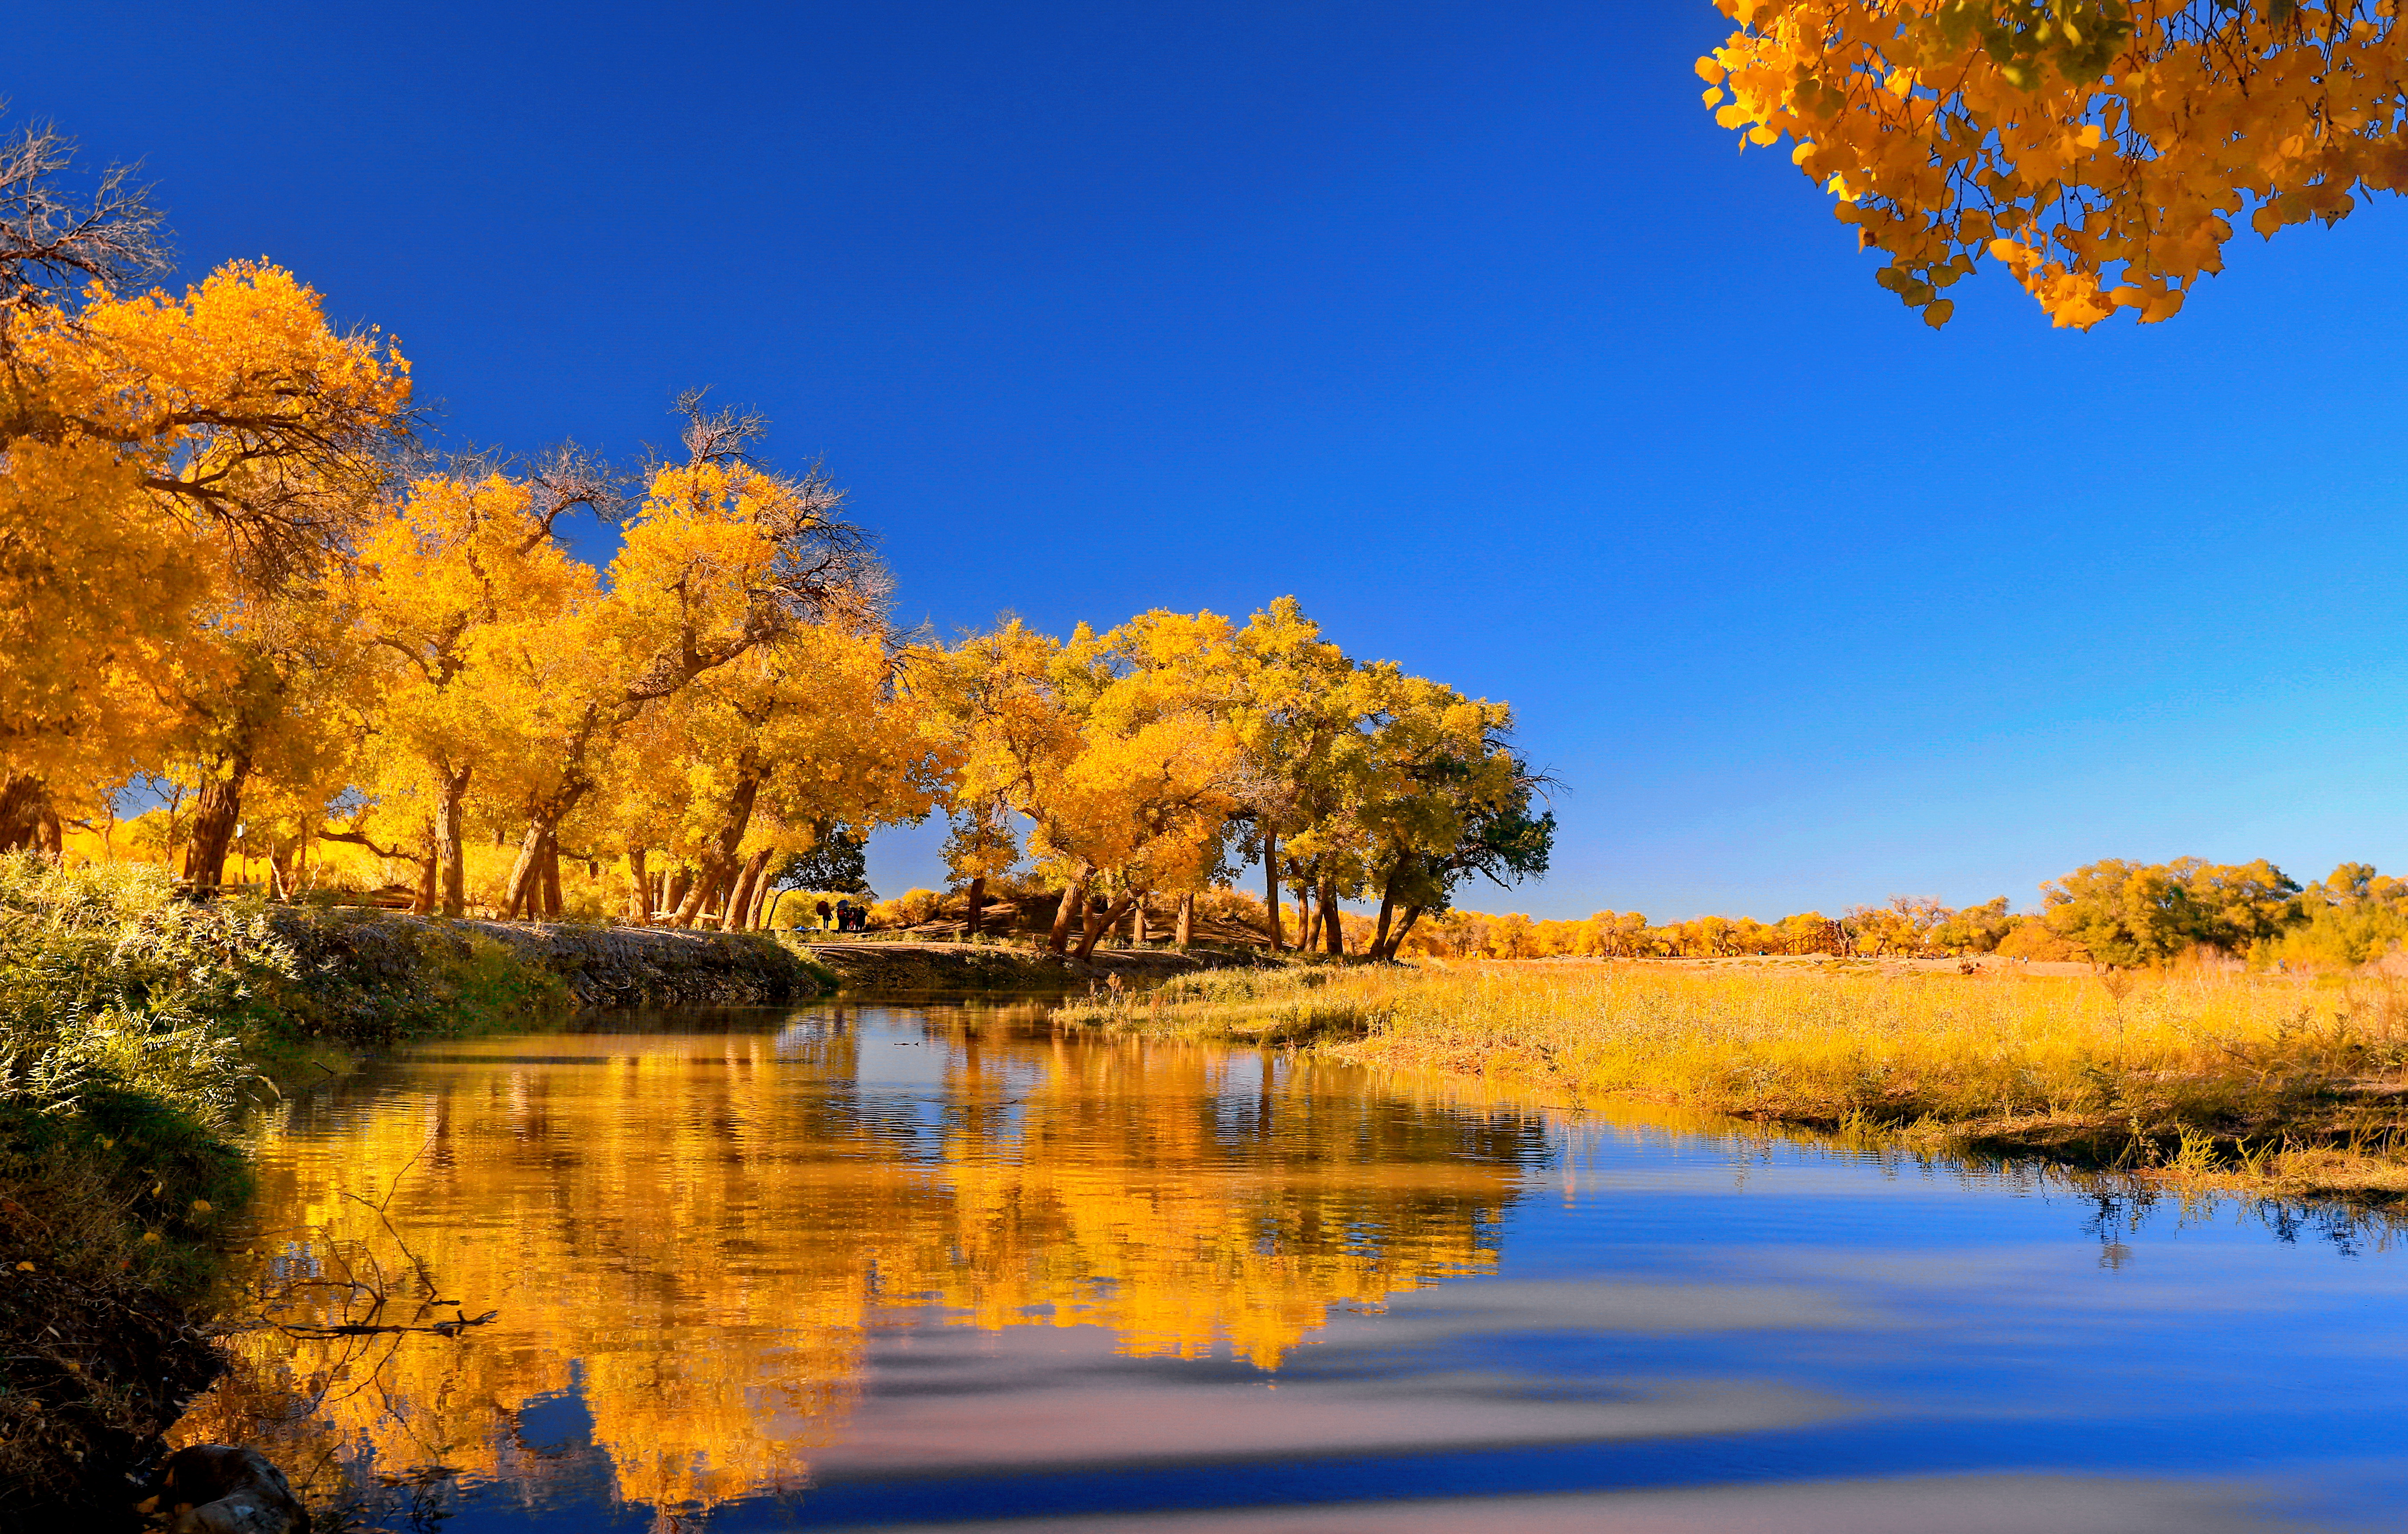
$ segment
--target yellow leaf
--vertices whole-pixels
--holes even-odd
[[[18,1270],[29,1272],[36,1270],[35,1263],[29,1261],[21,1261],[17,1266]]]
[[[1953,313],[1953,301],[1942,299],[1934,302],[1927,307],[1924,312],[1925,323],[1936,329],[1944,325]]]
[[[1696,61],[1695,69],[1699,78],[1711,85],[1717,85],[1725,79],[1726,71],[1721,65],[1711,57],[1701,57]]]
[[[1725,93],[1719,87],[1707,89],[1701,95],[1701,100],[1706,107],[1713,108],[1723,100]]]

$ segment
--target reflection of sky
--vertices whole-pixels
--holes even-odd
[[[2285,1236],[2254,1211],[2111,1207],[2022,1180],[1871,1160],[1808,1146],[1608,1128],[1580,1136],[1506,1213],[1498,1272],[1398,1295],[1375,1312],[1342,1312],[1269,1374],[1235,1361],[1128,1356],[1096,1326],[978,1331],[933,1310],[895,1312],[871,1337],[861,1395],[838,1441],[811,1452],[809,1491],[718,1508],[704,1527],[743,1530],[841,1526],[1326,1534],[1354,1529],[1927,1531],[2147,1531],[2394,1527],[2404,1475],[2396,1429],[2408,1405],[2408,1265],[2370,1237]],[[851,1086],[886,1111],[935,1124],[963,1043],[901,1012],[850,1011]],[[646,1527],[651,1510],[609,1505],[595,1481],[584,1495],[562,1483],[541,1508],[471,1497],[453,1532]],[[583,1406],[567,1393],[534,1403],[522,1425],[531,1447],[573,1446]],[[804,1019],[780,1036],[817,1053],[830,1025]],[[1231,1073],[1221,1091],[1234,1104],[1266,1088],[1264,1076]]]

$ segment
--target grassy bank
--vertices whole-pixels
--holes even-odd
[[[2408,985],[2386,976],[2287,977],[2210,970],[2077,976],[1892,971],[1871,965],[1702,967],[1642,962],[1296,968],[1208,973],[1173,980],[1154,992],[1080,1004],[1063,1014],[1070,1023],[1312,1046],[1377,1068],[1474,1078],[1542,1102],[1588,1108],[1624,1097],[1985,1153],[2040,1154],[2071,1165],[2272,1194],[2408,1198]]]

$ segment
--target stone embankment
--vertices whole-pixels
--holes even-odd
[[[434,919],[382,911],[285,912],[271,918],[300,960],[302,979],[277,1005],[310,1032],[367,1047],[579,1009],[774,1003],[803,999],[836,991],[1073,992],[1117,976],[1124,984],[1144,984],[1206,967],[1249,962],[1245,952],[1101,949],[1084,961],[1031,945],[890,939],[818,941],[795,933],[723,933],[659,928]]]
[[[1228,954],[1147,949],[1097,949],[1086,962],[1029,946],[886,939],[847,942],[812,940],[804,945],[813,959],[837,973],[846,990],[946,991],[1071,991],[1118,975],[1125,982],[1151,982],[1208,967],[1225,967],[1243,959]]]
[[[357,1039],[445,1030],[441,1013],[494,1015],[571,1008],[760,1003],[812,996],[835,989],[836,975],[772,936],[621,926],[442,920],[385,912],[293,913],[277,925],[299,954],[304,974],[295,1011],[322,1021],[324,1030]]]

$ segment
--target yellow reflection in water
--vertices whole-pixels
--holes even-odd
[[[496,1309],[493,1322],[441,1334],[249,1332],[237,1343],[250,1368],[182,1426],[183,1441],[258,1436],[252,1413],[272,1398],[314,1400],[296,1469],[360,1477],[434,1464],[540,1493],[546,1480],[604,1460],[621,1498],[664,1506],[699,1505],[803,1484],[811,1450],[843,1434],[874,1329],[915,1324],[1100,1326],[1131,1355],[1240,1358],[1268,1370],[1342,1305],[1367,1305],[1445,1275],[1492,1268],[1496,1226],[1538,1136],[1526,1123],[1412,1109],[1347,1069],[1188,1046],[1080,1041],[935,1009],[908,1026],[834,1011],[772,1032],[583,1034],[466,1042],[420,1058],[380,1084],[293,1111],[267,1132],[260,1208],[291,1232],[262,1239],[260,1285],[286,1298],[285,1324],[428,1326]],[[529,1441],[527,1409],[577,1393],[591,1418],[590,1451]]]

